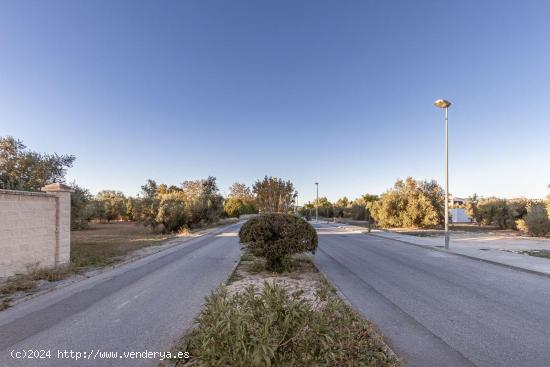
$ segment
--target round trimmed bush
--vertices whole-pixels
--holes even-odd
[[[253,218],[246,222],[241,228],[239,232],[240,241],[246,245],[255,255],[265,257],[267,261],[266,269],[279,272],[284,270],[284,263],[290,255],[305,252],[315,252],[318,243],[318,239],[316,231],[309,223],[297,216],[288,214],[274,213],[269,214],[263,214]]]

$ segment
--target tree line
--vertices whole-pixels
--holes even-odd
[[[367,194],[354,200],[344,197],[332,203],[325,197],[319,198],[318,202],[309,202],[300,209],[300,214],[306,216],[314,215],[316,206],[321,217],[332,218],[347,218],[357,220],[370,220],[377,225],[384,228],[440,228],[444,222],[444,212],[445,194],[442,188],[436,181],[418,180],[409,177],[404,180],[397,180],[394,186],[379,196]],[[475,194],[468,198],[463,206],[468,216],[477,224],[495,226],[501,229],[514,229],[529,235],[542,236],[550,235],[550,194],[546,200],[527,199],[525,198],[507,199],[493,197],[487,198],[480,198]]]
[[[243,183],[235,182],[229,189],[229,195],[225,199],[220,193],[214,176],[203,179],[184,181],[180,186],[162,184],[150,179],[142,186],[140,194],[135,197],[127,197],[120,191],[103,190],[93,197],[88,191],[75,185],[75,190],[72,210],[73,228],[82,228],[90,221],[97,221],[104,222],[125,220],[139,222],[163,232],[176,232],[184,229],[200,227],[217,221],[222,218],[262,212],[288,212],[292,207],[294,201],[295,193],[292,183],[278,178],[265,176],[263,180],[257,180],[251,188]]]
[[[140,194],[135,197],[127,197],[121,191],[105,190],[94,195],[74,182],[70,185],[76,190],[71,197],[71,224],[73,229],[82,228],[91,220],[107,222],[115,220],[137,221],[162,231],[173,232],[214,222],[224,217],[238,217],[245,214],[277,212],[293,212],[297,193],[292,183],[279,178],[266,176],[254,183],[252,187],[237,182],[232,185],[227,199],[220,194],[215,177],[181,182],[179,186],[163,184],[150,179],[142,186]],[[319,198],[318,202],[309,202],[299,209],[299,214],[307,217],[312,216],[317,208],[320,216],[330,218],[338,217],[359,220],[370,220],[382,227],[439,228],[444,222],[444,191],[436,181],[418,180],[409,177],[404,180],[397,180],[393,186],[381,195],[366,194],[352,201],[344,197],[332,203],[325,197]],[[64,182],[67,169],[72,166],[76,158],[72,155],[46,154],[31,151],[20,141],[8,136],[0,138],[0,189],[36,191],[51,182]],[[546,200],[483,198],[474,195],[466,201],[465,210],[472,220],[480,225],[492,225],[501,228],[515,229],[531,235],[550,235],[550,194]]]
[[[506,199],[493,197],[487,198],[480,198],[475,194],[466,201],[465,207],[467,215],[475,222],[480,225],[489,225],[496,226],[501,229],[511,229],[518,230],[529,235],[542,236],[550,235],[550,194],[547,198],[546,202],[543,200],[521,198],[511,199]]]
[[[89,221],[107,222],[123,220],[139,222],[165,232],[174,232],[186,228],[191,228],[214,222],[224,217],[237,217],[241,215],[262,212],[286,212],[291,210],[296,194],[293,184],[280,178],[266,176],[255,182],[251,189],[245,184],[236,182],[230,188],[230,193],[226,199],[221,195],[215,177],[184,181],[179,186],[163,184],[150,179],[141,187],[141,192],[136,197],[126,196],[120,191],[104,190],[94,195],[74,182],[70,184],[76,190],[71,196],[71,227],[75,229],[84,228]],[[72,155],[45,154],[29,150],[20,140],[9,136],[0,138],[0,189],[38,191],[44,186],[53,182],[65,182],[66,170],[72,166],[76,158]]]
[[[347,218],[357,220],[370,220],[382,227],[414,227],[425,228],[441,226],[444,219],[444,190],[434,181],[418,181],[410,177],[405,180],[397,180],[394,186],[379,196],[371,194],[365,194],[354,200],[350,200],[346,197],[341,198],[332,204],[326,197],[319,198],[317,205],[319,215],[330,218]],[[314,215],[316,202],[309,202],[299,211],[303,215]]]

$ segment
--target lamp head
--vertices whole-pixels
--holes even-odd
[[[451,106],[451,102],[448,101],[443,99],[439,99],[434,102],[434,104],[435,106],[441,108],[447,108]]]

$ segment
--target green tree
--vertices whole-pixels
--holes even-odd
[[[485,199],[479,201],[478,206],[479,214],[482,220],[482,224],[489,225],[495,225],[502,229],[509,228],[511,224],[512,218],[510,214],[508,204],[506,199],[492,197]]]
[[[547,207],[544,202],[540,201],[530,201],[527,205],[526,214],[520,219],[516,221],[517,228],[521,231],[527,234],[535,236],[545,236],[550,234],[550,220],[547,211]]]
[[[344,197],[337,200],[335,204],[337,207],[346,208],[350,203],[350,202],[348,198],[344,196]]]
[[[160,197],[157,215],[155,219],[155,223],[162,224],[164,232],[169,233],[177,231],[188,225],[189,221],[190,212],[186,206],[185,194],[181,189],[173,187],[159,195]]]
[[[475,222],[479,224],[477,225],[481,225],[483,219],[479,210],[478,203],[479,205],[479,200],[478,196],[474,192],[473,196],[469,197],[466,202],[466,214]]]
[[[253,186],[253,192],[256,196],[256,202],[261,213],[285,213],[290,211],[294,202],[295,192],[293,184],[289,181],[285,181],[279,178],[265,176],[263,180],[258,180]]]
[[[130,221],[135,221],[139,220],[141,203],[138,199],[131,197],[127,197],[125,202],[127,219]]]
[[[14,190],[38,191],[45,185],[55,182],[64,182],[67,168],[71,168],[75,159],[74,155],[44,154],[28,150],[26,146],[20,141],[10,136],[4,137],[0,137],[0,188]]]
[[[97,219],[99,219],[108,221],[115,220],[125,219],[127,217],[126,206],[126,198],[123,193],[119,191],[109,190],[103,190],[96,195],[95,199],[103,209],[101,212],[103,216]]]
[[[205,179],[190,181],[186,181],[182,183],[182,189],[191,212],[192,216],[191,223],[198,223],[201,221],[205,221],[210,223],[220,218],[223,211],[223,197],[219,194],[219,190],[217,186],[215,177],[211,176]]]
[[[332,203],[325,197],[321,197],[318,201],[318,205],[319,215],[327,218],[331,218],[334,217],[334,207]]]
[[[245,214],[254,214],[258,212],[256,200],[252,191],[246,184],[235,182],[229,189],[230,193],[227,201],[228,209],[234,214],[228,216],[237,216]],[[236,206],[238,206],[237,212],[235,210]],[[238,215],[235,214],[238,212]]]
[[[434,227],[442,224],[444,216],[444,193],[442,188],[434,181],[417,181],[410,177],[404,181],[398,179],[393,187],[380,196],[379,200],[372,202],[369,207],[373,219],[382,227]]]
[[[246,204],[244,203],[242,199],[235,197],[230,197],[225,201],[224,206],[224,210],[227,216],[230,217],[238,217],[243,214],[244,208]]]
[[[148,180],[146,184],[142,186],[140,197],[135,205],[136,209],[135,217],[146,225],[153,227],[161,226],[163,232],[174,232],[186,227],[195,227],[218,220],[223,212],[223,199],[220,194],[214,177],[208,177],[207,179],[193,180],[183,182],[180,187],[172,185],[158,184],[153,180]]]
[[[79,186],[74,182],[71,185],[74,190],[74,193],[71,193],[71,229],[80,229],[85,228],[90,218],[90,212],[88,206],[92,198],[91,193],[86,189]]]
[[[232,184],[233,185],[229,188],[230,194],[229,192],[229,197],[237,198],[242,200],[245,201],[254,201],[254,195],[251,190],[247,185],[243,183],[236,182]]]

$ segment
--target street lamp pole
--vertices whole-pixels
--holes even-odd
[[[448,162],[448,109],[451,105],[451,102],[441,99],[438,100],[433,103],[437,107],[445,109],[445,249],[449,249],[449,243],[450,239],[449,232],[449,210],[448,206],[449,198],[449,185]]]
[[[318,191],[319,183],[317,182],[315,183],[316,187],[316,221],[318,221],[318,204],[319,196],[318,192],[320,191]]]

